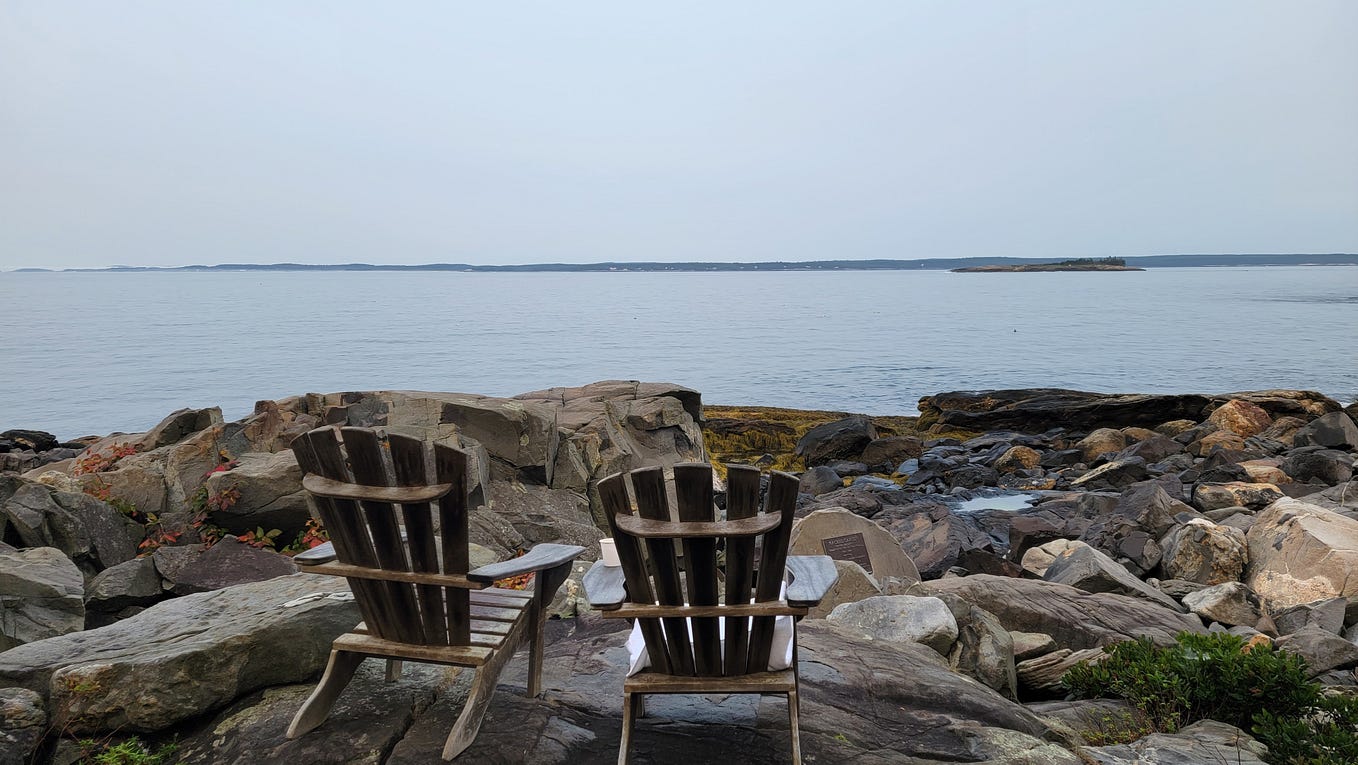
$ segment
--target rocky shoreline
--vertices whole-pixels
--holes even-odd
[[[359,620],[342,582],[298,573],[287,555],[321,538],[303,497],[290,439],[321,424],[373,426],[458,444],[472,452],[481,506],[472,517],[474,552],[488,562],[547,541],[584,544],[596,558],[601,530],[596,482],[619,470],[689,461],[737,461],[801,474],[798,543],[818,553],[823,529],[856,530],[871,542],[867,566],[845,559],[829,603],[802,623],[803,745],[809,761],[1031,763],[1269,761],[1249,734],[1217,722],[1111,741],[1089,734],[1098,719],[1128,713],[1125,701],[1068,701],[1062,674],[1110,645],[1137,637],[1170,646],[1180,633],[1232,632],[1304,657],[1311,677],[1333,694],[1358,693],[1358,410],[1311,391],[1260,391],[1206,395],[1111,395],[1052,389],[940,393],[921,400],[919,419],[703,405],[699,392],[671,384],[612,381],[500,399],[468,394],[391,391],[315,394],[259,403],[251,417],[225,423],[218,409],[176,411],[150,431],[63,443],[37,430],[0,432],[0,763],[72,763],[131,734],[147,746],[173,743],[167,762],[433,762],[468,682],[465,674],[425,666],[388,685],[377,668],[360,677],[317,733],[289,743],[282,732],[322,667],[330,640]],[[525,699],[522,661],[511,664],[468,762],[549,763],[614,761],[619,733],[623,633],[594,615],[573,580],[555,602],[543,698]],[[649,762],[776,761],[787,729],[777,702],[753,697],[675,697],[638,735],[638,758]]]

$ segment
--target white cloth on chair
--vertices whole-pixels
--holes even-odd
[[[774,630],[767,669],[771,671],[786,669],[792,666],[794,630],[794,623],[792,615],[781,615],[774,618]],[[629,654],[629,664],[628,677],[632,676],[651,666],[651,660],[641,630],[640,620],[636,620],[627,641],[627,647]],[[718,622],[719,633],[724,654],[725,630],[725,618],[720,618]],[[690,642],[692,638],[692,619],[686,618]],[[786,582],[780,592],[780,599],[785,598]],[[665,625],[657,619],[663,635]]]

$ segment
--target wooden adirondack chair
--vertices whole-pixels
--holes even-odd
[[[542,543],[521,557],[469,571],[467,454],[459,450],[393,434],[384,436],[370,429],[324,427],[299,436],[291,445],[305,476],[303,483],[333,541],[295,557],[304,572],[343,576],[348,580],[364,622],[333,642],[329,663],[317,688],[293,718],[286,736],[295,739],[321,724],[365,657],[388,659],[388,681],[398,678],[402,659],[477,668],[472,690],[443,750],[443,759],[453,759],[474,740],[503,667],[526,636],[530,643],[529,696],[539,695],[543,647],[543,614],[583,547]],[[493,581],[530,572],[535,574],[532,592],[494,588]]]
[[[788,701],[793,762],[800,763],[795,632],[791,668],[768,671],[776,618],[785,614],[798,619],[823,598],[838,576],[832,560],[825,556],[787,556],[799,479],[783,472],[771,474],[764,510],[760,512],[760,472],[752,467],[728,465],[727,520],[715,520],[711,465],[689,462],[673,467],[678,521],[672,520],[662,469],[648,468],[630,472],[637,513],[633,513],[622,473],[601,480],[599,490],[622,566],[611,568],[597,562],[583,580],[588,600],[607,617],[636,619],[651,662],[650,668],[624,680],[623,729],[618,763],[626,765],[635,718],[641,715],[646,693],[737,693],[786,694]],[[723,587],[717,553],[724,542],[725,562]],[[791,577],[782,595],[785,573]]]

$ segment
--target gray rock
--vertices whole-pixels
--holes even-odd
[[[1008,631],[1043,632],[1052,636],[1058,645],[1074,649],[1093,648],[1144,636],[1164,645],[1173,644],[1175,635],[1183,631],[1199,633],[1206,631],[1196,616],[1178,613],[1146,600],[1108,593],[1089,594],[1073,587],[1049,582],[978,574],[970,576],[923,582],[918,587],[921,594],[951,593],[995,615]]]
[[[1034,658],[1051,652],[1057,649],[1056,643],[1051,636],[1044,633],[1011,631],[1010,635],[1013,648],[1014,659],[1019,661]]]
[[[795,453],[802,458],[808,466],[819,465],[837,459],[858,460],[867,446],[877,438],[877,433],[870,420],[863,416],[854,416],[812,427],[796,444]]]
[[[1239,626],[1254,627],[1259,621],[1261,616],[1258,598],[1248,586],[1239,582],[1230,582],[1207,587],[1197,592],[1184,596],[1183,603],[1194,613],[1206,620],[1213,621],[1229,626]]]
[[[491,511],[510,524],[524,541],[523,546],[528,549],[541,543],[557,543],[579,545],[587,548],[586,555],[597,556],[599,549],[598,539],[608,536],[594,524],[587,494],[566,489],[556,489],[515,481],[495,481],[490,485]]]
[[[0,652],[25,644],[81,630],[84,626],[83,578],[81,572],[60,550],[49,547],[39,547],[9,552],[0,552]]]
[[[1144,599],[1170,609],[1182,611],[1183,607],[1176,601],[1133,575],[1124,567],[1103,553],[1084,543],[1076,542],[1051,562],[1043,576],[1046,581],[1069,585],[1091,593],[1114,593]]]
[[[933,650],[913,643],[894,645],[867,640],[813,619],[799,627],[802,708],[801,741],[806,762],[853,762],[857,765],[960,762],[1039,765],[1079,765],[1074,754],[1044,739],[1048,726],[1031,712],[952,670]],[[388,686],[379,681],[379,666],[367,669],[339,699],[326,724],[294,742],[284,742],[281,733],[312,685],[285,686],[248,699],[197,727],[181,740],[180,755],[191,764],[251,765],[256,762],[373,763],[385,756],[387,765],[424,765],[435,760],[465,697],[470,672],[460,672],[452,682],[436,671],[417,673],[409,662],[406,677]],[[621,620],[580,619],[549,623],[541,699],[529,699],[524,694],[527,663],[522,655],[509,662],[476,740],[458,761],[488,765],[558,765],[616,762],[621,724],[621,691],[626,658]],[[651,696],[633,737],[634,759],[659,765],[728,762],[769,764],[788,761],[788,743],[785,702],[774,696],[710,695]]]
[[[928,646],[946,657],[958,635],[958,623],[948,607],[940,598],[903,595],[883,595],[871,597],[861,601],[839,605],[825,618],[838,626],[855,631],[873,640],[892,642],[917,642]]]
[[[829,467],[823,466],[815,466],[804,472],[800,477],[799,492],[816,496],[844,487],[841,476]]]
[[[1314,626],[1307,626],[1280,638],[1275,642],[1279,649],[1300,655],[1306,660],[1310,675],[1313,677],[1333,669],[1349,668],[1358,665],[1358,645],[1337,635]]]
[[[171,582],[174,593],[180,595],[217,590],[239,584],[266,580],[295,573],[297,569],[289,558],[271,550],[252,547],[240,542],[234,537],[228,535],[208,550],[195,556],[168,576],[163,569],[160,574]]]
[[[163,598],[162,580],[151,557],[133,559],[104,570],[92,580],[86,588],[85,603],[87,610],[105,613],[114,613],[130,606],[149,606]]]
[[[1065,692],[1060,679],[1073,667],[1086,662],[1101,660],[1106,655],[1102,649],[1085,649],[1072,651],[1064,648],[1018,662],[1016,668],[1018,684],[1025,692],[1026,696],[1049,697]]]
[[[882,586],[875,577],[868,573],[856,562],[839,560],[835,562],[837,573],[837,579],[820,603],[809,611],[807,616],[815,618],[825,618],[837,607],[843,604],[857,602],[883,593]]]
[[[1358,424],[1344,412],[1332,412],[1315,419],[1298,429],[1293,436],[1293,445],[1298,447],[1312,445],[1353,450],[1358,450]]]
[[[894,482],[888,479],[877,476],[865,475],[855,477],[851,485],[857,487],[862,487],[893,491],[899,489],[899,486]]]
[[[1344,626],[1347,603],[1347,598],[1332,598],[1310,603],[1292,606],[1270,613],[1279,635],[1291,634],[1307,626],[1313,626],[1332,634],[1340,634]]]
[[[275,454],[249,453],[240,456],[237,467],[208,475],[205,485],[209,495],[219,495],[228,491],[236,492],[240,498],[228,507],[209,512],[209,521],[233,534],[241,534],[261,528],[265,530],[280,529],[284,543],[291,541],[311,517],[305,494],[301,487],[302,473],[291,449]]]
[[[40,696],[34,692],[19,688],[2,688],[0,692],[0,765],[28,765],[30,757],[46,733],[47,716]]]
[[[1253,510],[1261,509],[1284,495],[1274,484],[1237,481],[1222,483],[1199,483],[1195,485],[1193,493],[1193,505],[1198,509],[1205,512],[1213,510],[1239,506],[1243,506]]]
[[[1064,539],[1058,539],[1035,547],[1029,548],[1023,555],[1021,563],[1023,569],[1040,577],[1044,576],[1048,568],[1056,558],[1078,544],[1085,544],[1074,540]]]
[[[170,414],[141,438],[139,444],[144,452],[177,443],[191,435],[207,428],[223,424],[221,408],[212,407],[203,409],[180,409]]]
[[[1354,455],[1339,450],[1316,447],[1304,447],[1290,452],[1282,465],[1282,470],[1296,481],[1305,482],[1320,482],[1330,486],[1334,486],[1351,480],[1354,474]]]
[[[952,595],[938,595],[955,617],[959,635],[947,655],[951,667],[975,679],[1010,699],[1017,700],[1014,643],[1012,637],[995,616]]]
[[[167,600],[130,618],[102,628],[45,639],[0,653],[0,687],[24,687],[43,696],[55,716],[51,724],[78,734],[118,731],[155,732],[223,706],[259,687],[305,681],[320,670],[328,657],[331,641],[360,621],[353,601],[319,597],[290,607],[285,605],[306,594],[346,593],[343,579],[302,574]]]
[[[1154,733],[1130,744],[1087,748],[1083,752],[1097,765],[1202,765],[1206,763],[1229,763],[1233,765],[1266,765],[1267,747],[1235,727],[1212,720],[1203,720],[1185,727],[1175,734]]]
[[[138,544],[144,535],[144,529],[107,504],[80,492],[59,491],[50,486],[14,477],[0,477],[5,486],[0,489],[0,518],[0,527],[8,526],[10,534],[27,547],[54,547],[73,560],[85,563],[96,571],[136,557]]]
[[[1209,586],[1200,583],[1177,579],[1167,579],[1165,580],[1147,580],[1148,584],[1152,584],[1163,593],[1170,597],[1180,601],[1185,597],[1193,593],[1199,592]]]
[[[1088,472],[1071,482],[1072,486],[1091,490],[1125,488],[1146,478],[1148,474],[1145,459],[1138,457],[1130,457],[1111,461]]]
[[[892,436],[873,440],[863,450],[860,460],[878,472],[889,472],[895,466],[911,458],[917,458],[922,452],[922,442],[917,438],[910,436]]]

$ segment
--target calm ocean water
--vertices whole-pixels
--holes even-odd
[[[1277,387],[1316,389],[1347,402],[1358,392],[1358,267],[1299,267],[1239,269],[1161,269],[1132,273],[960,274],[946,272],[610,273],[0,273],[0,429],[29,426],[65,437],[145,429],[176,408],[220,405],[229,420],[248,414],[255,400],[308,392],[373,389],[417,389],[505,395],[613,378],[676,382],[700,390],[708,403],[784,406],[888,414],[913,413],[919,396],[955,389],[1051,386],[1110,392],[1216,392]]]

